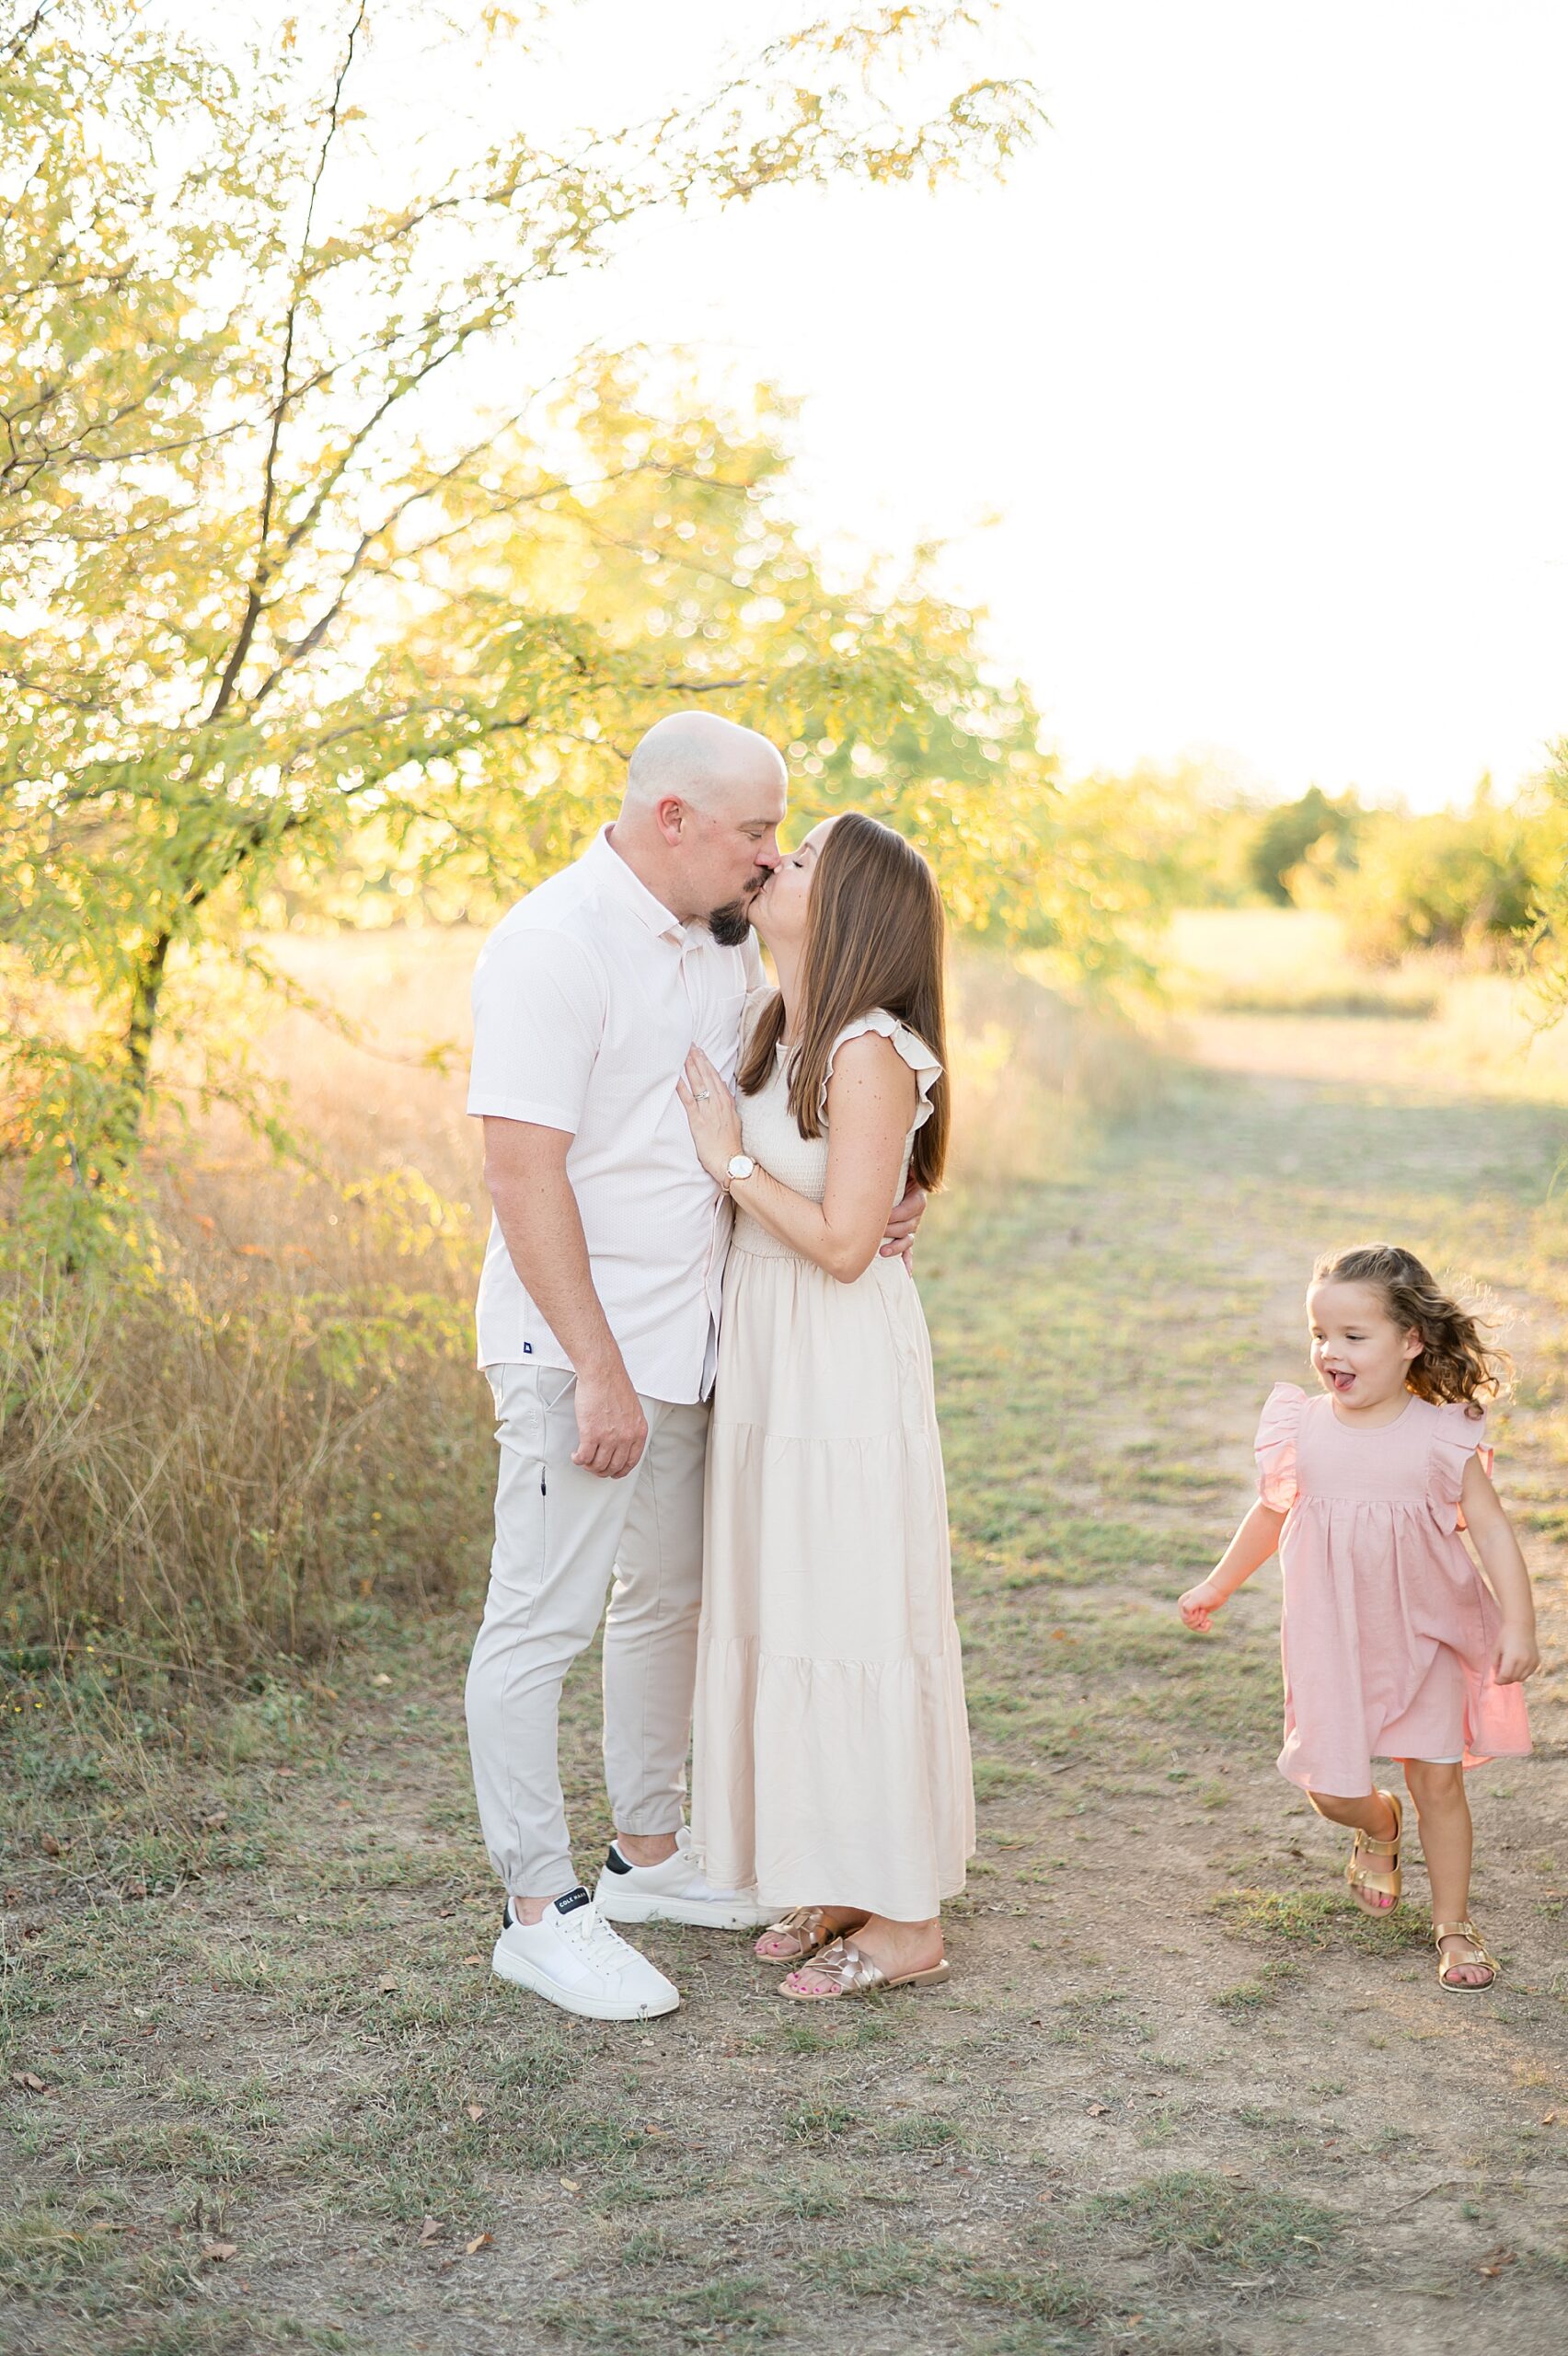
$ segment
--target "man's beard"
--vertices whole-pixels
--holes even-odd
[[[738,947],[744,944],[752,930],[751,905],[754,895],[749,894],[709,912],[706,920],[716,942],[723,947]]]

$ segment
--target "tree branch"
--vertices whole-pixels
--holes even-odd
[[[363,24],[367,0],[359,0],[329,102],[326,127],[308,195],[294,289],[286,314],[279,391],[273,410],[264,463],[257,563],[236,641],[207,719],[220,718],[230,702],[257,628],[271,568],[269,550],[277,464],[282,431],[290,402],[293,352],[317,198],[340,123],[343,91],[352,64],[356,40]]]

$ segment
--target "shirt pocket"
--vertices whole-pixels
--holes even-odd
[[[698,1031],[697,1043],[731,1085],[738,1061],[742,1022],[747,995],[744,987],[718,993]]]

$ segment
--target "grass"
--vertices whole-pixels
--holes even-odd
[[[1143,2181],[1121,2192],[1099,2197],[1090,2204],[1090,2218],[1097,2224],[1133,2230],[1151,2250],[1197,2257],[1211,2266],[1251,2269],[1300,2265],[1324,2254],[1344,2230],[1342,2215],[1319,2204],[1199,2171],[1175,2171]]]
[[[890,2150],[903,2152],[934,2151],[963,2144],[963,2131],[956,2121],[937,2113],[898,2119],[881,2130],[881,2141]]]
[[[1248,1496],[1250,1423],[1270,1380],[1299,1371],[1297,1287],[1316,1249],[1385,1217],[1435,1257],[1470,1265],[1528,1310],[1531,1385],[1503,1421],[1503,1476],[1550,1507],[1568,1458],[1568,1212],[1553,1190],[1559,1124],[1528,1102],[1281,1078],[1269,1018],[1205,1015],[1223,1048],[1263,1057],[1263,1073],[1164,1070],[1157,1106],[1067,1149],[1072,1058],[1058,1034],[1055,1086],[1014,1131],[1022,1163],[973,1171],[929,1218],[919,1269],[937,1356],[980,1803],[976,1870],[950,1912],[951,1988],[796,2015],[741,1940],[655,1929],[643,1941],[687,2000],[669,2021],[619,2029],[546,2013],[489,1976],[495,1904],[473,1829],[459,1692],[483,1558],[490,1436],[467,1369],[453,1370],[452,1455],[432,1474],[396,1405],[367,1417],[345,1576],[323,1577],[320,1647],[307,1658],[259,1651],[236,1676],[182,1673],[180,1650],[79,1626],[72,1651],[21,1616],[0,1659],[0,2147],[13,2189],[0,2238],[0,2348],[17,2356],[250,2356],[253,2350],[340,2348],[355,2356],[484,2356],[511,2316],[546,2350],[816,2349],[844,2338],[929,2351],[1295,2355],[1342,2340],[1349,2278],[1376,2265],[1442,2288],[1445,2333],[1543,2356],[1557,2347],[1550,2233],[1568,2076],[1557,1947],[1568,1812],[1561,1700],[1539,1689],[1537,1759],[1475,1777],[1482,1920],[1508,1966],[1496,1993],[1467,2012],[1431,1983],[1420,1875],[1393,1923],[1363,1916],[1339,1887],[1340,1843],[1278,1776],[1277,1595],[1264,1572],[1202,1644],[1179,1629],[1173,1596],[1222,1543]],[[356,1117],[378,1152],[424,1150],[432,1186],[464,1200],[443,1081],[421,1073],[377,1129],[330,1058],[317,1082],[345,1155]],[[563,1770],[582,1870],[606,1835],[594,1659],[585,1656],[563,1697]],[[276,1253],[303,1212],[235,1168],[200,1172],[192,1199]],[[437,988],[387,982],[393,1029],[439,1028],[455,950],[434,950]],[[1565,1634],[1559,1533],[1529,1536],[1553,1663]],[[1147,1050],[1099,1079],[1103,1112]]]
[[[555,2303],[540,2310],[537,2319],[562,2342],[607,2356],[649,2348],[698,2348],[720,2342],[729,2346],[757,2346],[779,2338],[784,2322],[763,2304],[767,2285],[752,2278],[739,2277],[674,2293],[616,2295],[594,2303]]]
[[[817,2280],[836,2294],[855,2301],[928,2305],[933,2299],[1012,2309],[1030,2316],[1078,2324],[1093,2322],[1102,2311],[1103,2301],[1094,2291],[1054,2263],[1020,2268],[984,2262],[915,2242],[886,2239],[845,2246],[820,2255],[812,2269]]]
[[[852,2132],[861,2122],[854,2110],[837,2104],[818,2102],[802,2106],[788,2112],[783,2119],[783,2132],[789,2141],[816,2149],[823,2149],[836,2138]]]
[[[1299,1984],[1302,1976],[1298,1965],[1285,1959],[1271,1959],[1256,1975],[1212,1992],[1209,2001],[1221,2011],[1241,2014],[1253,2013],[1280,2002],[1288,1992]]]
[[[1426,1911],[1405,1904],[1391,1912],[1377,1916],[1357,1906],[1347,1891],[1332,1889],[1290,1890],[1241,1889],[1218,1894],[1213,1902],[1213,1911],[1231,1931],[1267,1941],[1281,1940],[1295,1949],[1305,1947],[1319,1950],[1351,1944],[1370,1956],[1389,1957],[1425,1948],[1430,1939],[1430,1917]]]

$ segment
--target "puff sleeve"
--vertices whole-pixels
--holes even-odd
[[[1485,1415],[1460,1401],[1440,1404],[1435,1416],[1427,1481],[1427,1495],[1442,1528],[1448,1532],[1466,1528],[1459,1500],[1467,1461],[1472,1453],[1479,1457],[1483,1471],[1491,1477],[1494,1451],[1486,1442]]]
[[[819,1117],[825,1123],[828,1083],[838,1049],[852,1039],[872,1033],[888,1039],[916,1077],[919,1092],[912,1127],[917,1129],[932,1115],[931,1091],[943,1068],[914,1032],[884,1010],[877,1009],[844,1027],[833,1043],[819,1104]]]
[[[1276,1511],[1288,1511],[1297,1499],[1297,1450],[1298,1429],[1307,1394],[1298,1385],[1276,1382],[1262,1409],[1254,1443],[1260,1501]]]

